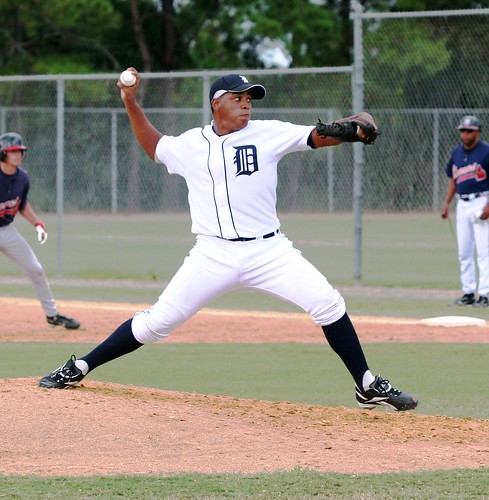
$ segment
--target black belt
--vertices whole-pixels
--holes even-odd
[[[464,200],[465,201],[470,201],[470,200],[484,196],[487,196],[488,192],[486,191],[484,192],[479,192],[467,194],[461,194],[459,195],[460,199]]]
[[[267,239],[273,237],[278,234],[280,233],[280,229],[278,229],[270,233],[264,235],[260,237],[242,237],[231,239],[226,239],[227,241],[236,242],[240,242],[251,241],[259,239]]]

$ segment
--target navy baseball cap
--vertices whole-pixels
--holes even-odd
[[[471,115],[467,115],[462,118],[458,127],[458,130],[480,130],[480,127],[481,128],[479,119],[475,116]]]
[[[266,90],[264,86],[260,84],[252,84],[243,76],[236,74],[229,74],[220,77],[213,83],[210,89],[209,97],[210,101],[215,98],[219,97],[225,93],[230,92],[238,93],[240,92],[249,91],[252,99],[262,99],[266,94]]]

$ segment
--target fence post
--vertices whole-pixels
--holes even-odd
[[[354,232],[354,285],[361,285],[362,269],[362,203],[363,199],[362,188],[362,179],[364,158],[363,151],[363,144],[359,142],[353,144],[354,173],[353,200]],[[364,58],[363,51],[362,6],[357,0],[353,0],[351,17],[353,18],[354,34],[354,54],[353,77],[352,81],[353,85],[353,114],[357,114],[363,110],[364,102],[364,73],[363,66]]]
[[[211,108],[209,100],[209,95],[211,83],[210,82],[210,78],[208,75],[204,75],[202,79],[202,126],[204,126],[211,122],[212,116]]]
[[[6,110],[3,106],[0,111],[0,133],[2,134],[6,132]]]
[[[117,112],[112,110],[111,115],[111,213],[116,214],[118,210],[117,197],[118,170],[117,143]]]
[[[64,80],[60,77],[57,81],[57,97],[56,120],[57,127],[56,130],[56,147],[57,153],[56,157],[57,165],[56,191],[57,195],[56,199],[57,213],[57,242],[56,265],[56,276],[61,277],[63,273],[63,251],[62,242],[64,202],[64,102],[65,98],[64,94],[65,90]]]
[[[328,147],[330,148],[326,148],[327,156],[327,168],[328,190],[328,212],[333,213],[335,208],[334,197],[334,148]],[[329,108],[327,116],[327,123],[331,123],[334,119],[332,110]]]
[[[434,110],[433,139],[433,185],[432,208],[435,213],[438,209],[439,203],[438,204],[439,188],[439,143],[440,127],[439,118],[440,114],[438,110]]]

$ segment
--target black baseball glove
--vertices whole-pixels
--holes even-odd
[[[325,138],[330,137],[334,138],[342,142],[356,142],[360,141],[366,144],[372,144],[380,133],[373,118],[369,113],[361,112],[361,113],[326,124],[319,119],[316,128],[317,134],[321,137]]]

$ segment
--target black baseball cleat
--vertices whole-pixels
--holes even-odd
[[[489,305],[489,298],[486,296],[480,296],[478,300],[471,305],[474,307],[488,307]]]
[[[459,306],[470,305],[474,304],[476,300],[475,298],[475,294],[473,293],[466,293],[461,297],[455,300],[454,304]]]
[[[365,409],[372,409],[378,406],[385,406],[398,411],[414,410],[418,404],[418,399],[414,396],[408,393],[393,388],[388,380],[384,380],[380,375],[377,375],[367,391],[360,389],[355,385],[356,397],[359,406]]]
[[[77,329],[80,327],[80,323],[76,319],[67,317],[58,313],[57,315],[53,316],[46,316],[47,323],[51,325],[56,326],[62,325],[67,329]]]
[[[42,378],[39,382],[39,387],[48,388],[64,389],[69,387],[78,385],[84,377],[82,371],[75,366],[76,358],[73,354],[70,359],[66,363]]]

